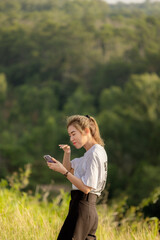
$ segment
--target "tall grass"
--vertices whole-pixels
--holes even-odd
[[[14,189],[9,189],[1,186],[0,191],[0,240],[55,240],[62,225],[68,210],[68,206],[70,198],[68,194],[67,194],[62,191],[60,195],[54,198],[52,202],[40,201],[40,194],[33,197]],[[130,224],[124,219],[123,223],[119,228],[116,222],[113,221],[113,209],[109,208],[105,205],[98,205],[97,209],[99,217],[99,224],[97,232],[97,239],[100,240],[156,240],[160,239],[158,233],[158,221],[153,219],[143,220]]]
[[[18,193],[7,189],[0,190],[0,240],[37,240],[44,239],[42,240],[49,239],[55,239],[61,226],[63,218],[65,217],[68,203],[67,197],[61,206],[58,206],[58,198],[54,199],[52,203],[47,203],[39,201],[39,196],[34,197],[28,196],[24,193],[21,195]]]
[[[98,206],[99,220],[99,224],[97,234],[99,240],[150,240],[156,240],[160,239],[160,237],[158,231],[158,219],[156,218],[130,222],[127,221],[127,219],[123,219],[121,227],[120,225],[119,227],[117,222],[113,221],[114,211],[112,208],[107,210],[107,206]]]

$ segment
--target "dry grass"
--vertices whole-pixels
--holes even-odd
[[[67,194],[62,193],[51,202],[53,203],[43,202],[39,200],[40,196],[31,197],[25,194],[21,194],[18,192],[4,188],[0,189],[0,240],[55,240],[60,229],[65,217],[67,213],[69,201],[70,199]],[[97,239],[100,240],[158,240],[159,238],[158,233],[158,229],[156,221],[150,221],[150,225],[145,221],[135,222],[130,225],[126,222],[119,228],[117,227],[115,222],[113,222],[113,209],[107,209],[107,205],[100,206],[100,204],[97,208],[99,216],[99,224],[97,232]],[[62,198],[65,200],[60,204]]]

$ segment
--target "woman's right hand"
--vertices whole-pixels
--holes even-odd
[[[65,144],[59,144],[59,146],[62,150],[63,149],[64,152],[69,154],[70,152],[71,154],[71,149],[69,145]]]

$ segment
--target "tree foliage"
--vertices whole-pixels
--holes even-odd
[[[142,198],[147,196],[153,188],[158,186],[160,180],[157,174],[160,157],[159,143],[160,125],[160,112],[159,108],[160,102],[160,47],[159,43],[160,35],[160,4],[156,3],[130,4],[131,5],[119,4],[112,6],[101,0],[72,1],[46,0],[38,1],[24,0],[0,1],[0,137],[0,176],[3,177],[11,172],[27,163],[32,163],[31,185],[33,186],[39,183],[48,183],[54,174],[45,167],[42,156],[47,153],[52,155],[58,159],[62,159],[62,152],[58,150],[58,143],[70,143],[65,126],[65,119],[68,114],[89,114],[95,116],[98,121],[102,135],[106,143],[106,148],[109,158],[108,186],[110,199],[124,192],[129,194],[131,202],[139,202]],[[80,154],[72,148],[73,156]],[[55,173],[55,178],[59,177]]]

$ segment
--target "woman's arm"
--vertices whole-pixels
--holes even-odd
[[[70,146],[65,144],[62,144],[58,146],[62,149],[63,149],[64,153],[63,160],[63,166],[69,171],[73,173],[73,169],[71,168],[71,164],[70,160],[71,152]]]
[[[78,188],[78,189],[86,194],[88,194],[91,190],[92,188],[85,185],[82,181],[82,180],[73,175],[70,171],[67,176],[67,179]],[[54,162],[54,163],[47,162],[49,163],[47,163],[49,168],[60,173],[64,175],[64,174],[69,170],[65,168],[63,164],[62,164],[58,161],[56,159],[52,158]]]
[[[67,176],[67,179],[78,188],[78,189],[86,194],[88,194],[91,190],[92,188],[87,186],[83,183],[81,179],[78,178],[71,173],[69,172]]]

